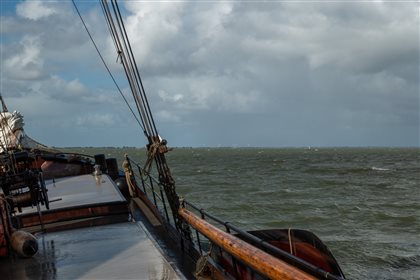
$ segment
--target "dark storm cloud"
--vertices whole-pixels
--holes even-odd
[[[305,4],[283,4],[253,5],[235,2],[228,14],[224,15],[217,26],[217,36],[208,38],[208,44],[202,45],[201,60],[208,70],[202,74],[216,73],[213,86],[224,85],[220,95],[212,94],[212,100],[217,99],[220,108],[227,103],[226,109],[235,112],[235,105],[239,102],[230,102],[225,99],[233,92],[222,91],[236,86],[228,86],[229,82],[240,86],[243,97],[251,91],[256,96],[248,103],[250,112],[261,115],[259,125],[251,126],[260,130],[263,125],[274,129],[263,132],[278,142],[262,140],[269,145],[291,145],[293,141],[281,142],[292,134],[296,145],[361,145],[418,145],[419,129],[418,60],[418,27],[416,13],[412,5],[403,5],[373,3],[315,4],[309,6]],[[228,135],[232,126],[225,126],[226,118],[235,119],[235,115],[226,114],[222,121],[215,117],[211,118],[219,129],[211,130],[219,135]],[[255,115],[242,115],[239,121],[250,125]],[[227,83],[220,76],[227,76],[233,72],[235,77]]]

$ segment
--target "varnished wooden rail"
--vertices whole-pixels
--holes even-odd
[[[210,240],[227,252],[239,260],[251,267],[256,271],[261,274],[272,279],[296,280],[297,279],[302,280],[317,279],[317,278],[302,271],[277,258],[238,238],[221,230],[197,216],[191,212],[184,208],[180,208],[178,214],[189,224]]]

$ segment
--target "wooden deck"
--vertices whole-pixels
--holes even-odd
[[[0,260],[0,274],[2,280],[35,279],[156,279],[185,279],[168,261],[166,257],[157,247],[142,224],[138,222],[125,222],[116,224],[78,229],[37,235],[39,247],[39,252],[31,259],[12,259]]]
[[[127,202],[111,179],[106,175],[102,175],[99,181],[94,175],[82,175],[72,177],[62,178],[47,182],[49,200],[51,201],[49,211],[42,206],[42,218],[38,215],[36,207],[29,207],[16,215],[16,220],[24,229],[35,233],[38,241],[39,250],[32,258],[23,259],[16,256],[6,259],[0,259],[0,280],[37,279],[181,279],[186,279],[171,262],[166,253],[162,251],[141,221],[129,221],[129,210]],[[42,227],[39,225],[42,219]]]
[[[99,178],[92,175],[79,175],[81,176],[66,177],[47,181],[46,186],[48,190],[48,195],[50,203],[50,210],[41,205],[41,216],[37,211],[37,207],[31,207],[23,208],[21,213],[16,213],[15,219],[17,227],[26,229],[31,232],[35,232],[43,230],[61,230],[84,226],[100,225],[118,221],[127,221],[129,216],[129,212],[126,200],[115,185],[113,181],[106,175],[101,175]]]
[[[90,175],[79,175],[81,176],[66,177],[53,180],[47,180],[46,185],[50,202],[50,211],[66,208],[80,207],[82,206],[107,203],[122,202],[126,201],[118,189],[107,175],[101,175],[98,181],[96,176]],[[36,207],[28,207],[23,209],[21,215],[38,212]],[[41,206],[41,210],[46,210],[45,207]]]

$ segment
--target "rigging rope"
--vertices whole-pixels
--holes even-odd
[[[166,141],[159,137],[142,81],[126,30],[124,24],[120,9],[116,0],[101,0],[102,9],[108,22],[109,28],[116,47],[118,56],[122,63],[135,101],[143,124],[146,132],[149,143],[147,146],[149,159],[145,167],[147,171],[152,163],[153,158],[156,164],[160,183],[164,189],[170,205],[178,229],[183,232],[187,237],[190,233],[184,229],[182,218],[177,214],[180,206],[179,197],[175,190],[175,182],[172,176],[164,154],[169,150],[166,146]]]
[[[163,186],[171,208],[177,228],[183,232],[186,237],[190,235],[189,231],[183,230],[184,226],[182,220],[177,213],[180,206],[179,197],[175,190],[175,181],[174,181],[164,155],[168,150],[166,146],[166,140],[161,139],[158,133],[147,98],[137,65],[124,24],[122,16],[116,0],[100,0],[103,12],[112,38],[117,51],[118,58],[122,64],[131,90],[132,96],[135,102],[140,120],[136,119],[142,128],[148,142],[147,148],[149,153],[149,158],[146,167],[149,170],[154,158],[159,176],[159,183]],[[74,0],[71,0],[87,32],[108,72],[119,90],[121,95],[123,95],[98,49],[80,13]],[[129,107],[133,114],[136,115]]]
[[[21,135],[14,135],[14,132],[8,121],[15,113],[11,114],[9,118],[7,118],[6,114],[10,114],[0,92],[0,97],[2,105],[2,110],[0,113],[0,126],[1,132],[0,130],[1,135],[0,138],[4,140],[0,142],[0,146],[4,154],[8,156],[6,158],[10,159],[10,162],[5,161],[5,166],[7,166],[7,173],[11,170],[13,174],[16,174],[16,168],[17,164],[16,161],[14,152],[9,152],[9,147],[13,146],[11,141],[13,140],[8,137],[15,137],[16,145],[15,149],[20,149],[20,143],[19,143]]]
[[[0,94],[0,98],[2,106],[2,112],[8,112],[8,109],[4,101],[1,92]]]
[[[140,75],[132,50],[128,37],[118,5],[115,0],[111,1],[112,12],[107,0],[101,0],[101,4],[111,32],[111,35],[117,48],[117,52],[121,60],[135,101],[143,124],[150,144],[155,141],[153,138],[158,136],[158,134],[153,118]]]
[[[142,129],[145,135],[147,135],[145,131],[144,127],[140,122],[123,93],[116,81],[112,73],[106,63],[94,40],[86,25],[76,4],[74,0],[72,0],[72,2],[78,15],[81,20],[83,25],[89,36],[98,54],[106,69],[117,88],[118,91],[128,107],[135,119]]]

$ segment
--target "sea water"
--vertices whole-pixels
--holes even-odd
[[[420,149],[416,148],[292,148],[288,149],[260,148],[178,148],[167,154],[167,159],[177,186],[177,190],[184,198],[215,215],[247,230],[275,228],[296,228],[310,230],[323,240],[333,253],[348,279],[420,279]],[[144,161],[146,154],[144,149],[124,148],[114,149],[110,148],[105,151],[107,157],[121,158],[126,152],[139,161]],[[77,150],[89,154],[94,154],[104,150],[96,148]]]

